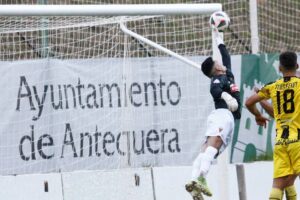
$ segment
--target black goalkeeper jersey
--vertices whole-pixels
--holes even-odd
[[[217,109],[221,108],[225,108],[228,109],[226,102],[221,98],[221,96],[222,92],[226,92],[228,93],[237,100],[239,106],[238,107],[237,111],[233,112],[232,113],[234,117],[234,119],[240,119],[241,116],[240,111],[241,105],[240,98],[240,94],[237,86],[235,85],[234,76],[231,69],[231,59],[229,54],[224,44],[220,44],[218,47],[222,56],[223,65],[227,68],[226,74],[213,76],[211,79],[211,83],[210,92],[214,100],[215,108]]]

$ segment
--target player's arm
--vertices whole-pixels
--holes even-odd
[[[265,111],[273,118],[274,118],[274,112],[272,104],[270,104],[267,100],[264,100],[260,101],[260,104]]]
[[[215,40],[220,52],[222,59],[223,64],[227,69],[227,70],[231,71],[231,58],[227,49],[224,43],[224,41],[222,37],[221,36],[221,35],[217,29],[215,29],[214,32],[215,36]]]
[[[271,104],[266,100],[264,99],[259,102],[262,107],[270,116],[274,118],[274,112],[272,104]],[[257,94],[259,91],[260,90],[256,87],[255,86],[254,90]]]
[[[258,109],[257,110],[256,104],[264,99],[265,98],[255,93],[247,99],[245,104],[247,108],[255,117],[256,121],[258,125],[266,127],[266,124],[269,120],[262,115]]]
[[[219,44],[218,47],[221,54],[222,58],[223,65],[227,68],[227,70],[231,71],[231,59],[227,49],[225,45],[223,44]]]

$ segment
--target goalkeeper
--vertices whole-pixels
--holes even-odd
[[[234,76],[231,70],[231,59],[221,36],[217,29],[214,29],[214,36],[220,52],[221,53],[224,66],[217,61],[214,61],[211,56],[202,63],[201,69],[205,76],[211,79],[210,92],[214,100],[215,107],[216,109],[211,112],[207,119],[207,129],[205,135],[205,141],[202,147],[201,152],[194,161],[192,171],[192,180],[186,184],[186,190],[191,193],[194,200],[202,200],[203,198],[202,194],[209,196],[213,196],[206,182],[206,175],[208,174],[211,164],[226,147],[230,143],[234,127],[234,119],[240,119],[240,100],[238,87],[235,85]]]

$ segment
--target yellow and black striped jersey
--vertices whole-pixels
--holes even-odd
[[[261,89],[257,94],[265,99],[269,99],[271,98],[273,106],[275,121],[276,119],[276,141],[279,142],[281,141],[292,142],[300,140],[300,78],[294,77],[285,77],[280,79],[275,82],[268,84]]]

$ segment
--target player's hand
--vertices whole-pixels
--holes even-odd
[[[232,97],[229,93],[225,92],[224,92],[221,94],[221,98],[224,99],[225,103],[226,102],[228,109],[232,112],[236,111],[238,108],[238,103],[236,99]]]
[[[266,125],[268,121],[271,121],[269,119],[261,115],[256,116],[255,118],[257,125],[262,126],[264,126],[266,129]]]
[[[215,27],[213,25],[212,29],[217,35],[219,32],[219,30]]]
[[[238,108],[238,104],[235,98],[234,98],[230,99],[230,100],[226,102],[229,110],[232,112],[235,112]]]
[[[260,91],[258,87],[254,87],[253,89],[255,93],[258,93]]]

